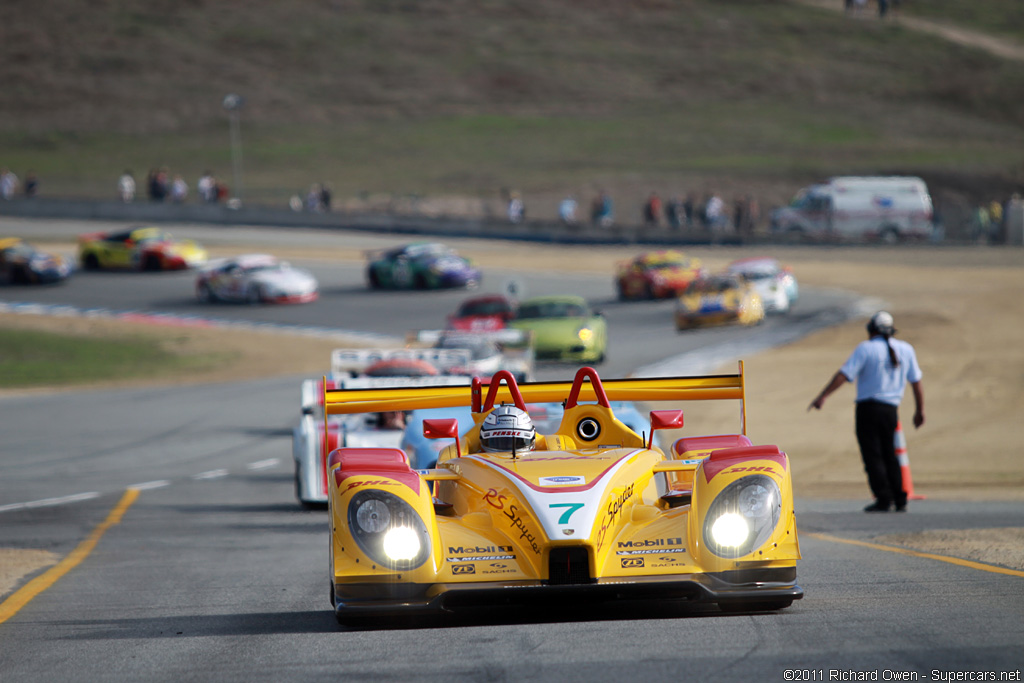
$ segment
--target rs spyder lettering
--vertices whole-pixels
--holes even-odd
[[[541,550],[534,533],[529,530],[524,521],[518,514],[518,508],[514,505],[510,505],[508,510],[504,511],[504,515],[510,519],[510,525],[521,532],[520,539],[525,539],[536,554],[540,554]]]

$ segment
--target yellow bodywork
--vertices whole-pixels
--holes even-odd
[[[761,323],[765,317],[764,305],[760,296],[750,285],[731,278],[727,279],[716,279],[695,282],[677,298],[675,320],[677,329],[682,330],[695,327],[728,324],[753,325]]]
[[[362,610],[398,612],[445,607],[448,599],[490,589],[609,588],[646,587],[654,583],[693,599],[783,606],[802,595],[792,571],[799,556],[788,458],[774,447],[665,452],[615,418],[608,401],[738,400],[741,429],[736,437],[746,443],[742,362],[739,374],[701,377],[600,381],[593,369],[583,368],[574,383],[534,383],[506,386],[443,387],[325,391],[324,403],[327,414],[473,405],[474,424],[458,425],[459,441],[441,452],[436,470],[402,471],[400,454],[384,449],[340,449],[332,454],[328,477],[331,542],[332,599],[339,618]],[[757,546],[735,557],[724,557],[706,544],[705,518],[724,490],[745,477],[777,492],[778,522]],[[479,425],[494,404],[538,402],[568,401],[561,423],[554,432],[537,436],[536,450],[516,453],[485,453],[480,450]],[[361,527],[372,511],[408,519],[430,551],[411,561],[389,561],[369,539],[376,537]],[[729,583],[747,570],[764,570],[779,581]],[[390,464],[373,468],[378,455]],[[383,523],[375,516],[369,527]]]

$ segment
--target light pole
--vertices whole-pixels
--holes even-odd
[[[242,151],[240,133],[240,111],[244,103],[244,98],[236,94],[227,94],[223,100],[223,107],[228,112],[233,173],[233,204],[240,206],[243,198],[242,165]]]

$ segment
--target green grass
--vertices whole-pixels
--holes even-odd
[[[985,32],[1019,41],[1024,43],[1024,4],[1018,0],[903,0],[902,5],[907,15],[918,16]]]
[[[160,378],[190,372],[198,372],[215,367],[226,360],[224,354],[207,354],[183,355],[164,350],[156,340],[141,337],[101,338],[16,329],[0,329],[0,388],[21,388],[39,386],[58,386],[144,378]]]
[[[682,177],[730,177],[800,186],[810,178],[851,172],[974,173],[1024,180],[1024,67],[887,22],[862,21],[796,4],[758,0],[619,0],[520,2],[363,0],[341,3],[173,3],[154,6],[134,0],[92,7],[73,0],[40,0],[42,5],[9,4],[0,13],[13,39],[0,42],[0,162],[20,173],[36,170],[44,196],[113,197],[117,176],[128,167],[141,179],[153,166],[166,166],[193,182],[207,168],[233,183],[227,118],[219,103],[227,92],[241,92],[244,183],[248,201],[281,204],[316,181],[328,182],[338,199],[363,194],[496,196],[502,187],[554,194],[596,184],[671,183]],[[1024,36],[1021,0],[909,0],[902,11]],[[61,22],[41,22],[38,16],[62,16]]]

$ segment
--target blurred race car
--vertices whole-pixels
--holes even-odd
[[[640,254],[630,261],[619,263],[616,277],[616,288],[620,299],[654,299],[674,297],[681,293],[690,282],[704,274],[700,259],[688,257],[683,252],[672,250],[660,250]]]
[[[791,268],[782,266],[777,259],[766,257],[754,257],[735,260],[726,267],[727,272],[741,277],[752,285],[761,297],[766,313],[787,313],[798,296],[798,285]]]
[[[402,442],[408,416],[406,411],[384,410],[371,414],[326,416],[326,431],[323,404],[324,388],[370,389],[400,386],[438,386],[470,383],[471,377],[442,375],[428,359],[436,356],[431,349],[336,349],[332,354],[332,372],[324,378],[303,380],[300,389],[300,420],[293,430],[292,439],[296,498],[307,508],[327,503],[326,453],[340,446],[398,447]]]
[[[508,370],[520,381],[529,381],[533,377],[535,355],[532,343],[532,336],[529,331],[516,329],[502,329],[485,332],[481,331],[472,332],[455,330],[423,330],[408,334],[407,341],[411,344],[428,344],[437,349],[466,350],[470,356],[466,363],[457,365],[442,364],[438,368],[445,373],[489,377],[500,370]]]
[[[564,295],[531,298],[521,302],[515,319],[509,322],[510,328],[532,331],[536,358],[570,361],[587,361],[599,363],[604,361],[607,351],[607,324],[602,314],[592,310],[586,300],[578,296]]]
[[[480,332],[492,331],[504,328],[509,320],[515,317],[516,305],[514,301],[502,295],[487,295],[468,299],[462,303],[457,311],[448,317],[448,327],[457,330]]]
[[[209,262],[198,275],[196,281],[196,295],[199,300],[205,302],[286,303],[306,303],[318,299],[318,283],[314,276],[306,270],[293,267],[287,262],[266,254],[248,254],[232,258],[220,259]]]
[[[685,330],[693,327],[736,323],[744,325],[753,325],[761,323],[765,316],[764,308],[760,296],[749,283],[735,275],[717,274],[704,277],[692,282],[677,300],[675,316],[677,330]]]
[[[580,368],[572,382],[517,384],[508,373],[469,387],[429,387],[379,390],[372,395],[341,389],[324,393],[327,415],[373,412],[398,404],[418,410],[470,406],[472,419],[444,418],[423,420],[425,437],[456,440],[441,452],[436,469],[412,469],[407,453],[397,448],[337,448],[328,457],[331,606],[339,623],[501,605],[594,605],[595,601],[640,600],[717,604],[722,611],[757,611],[783,609],[804,595],[795,577],[799,551],[788,456],[776,445],[752,445],[742,421],[739,433],[681,437],[664,451],[617,419],[610,401],[666,401],[677,406],[689,400],[738,400],[745,415],[742,363],[738,375],[602,381],[592,367]],[[539,399],[565,402],[560,422],[552,431],[538,431],[528,416],[530,404]],[[651,411],[652,430],[683,428],[682,409]]]
[[[464,287],[473,288],[479,285],[482,273],[471,265],[470,261],[460,256],[452,249],[442,244],[421,242],[410,244],[382,252],[371,253],[367,269],[367,277],[370,287],[376,289],[435,289]]]
[[[192,240],[176,241],[167,232],[155,227],[139,227],[128,230],[105,233],[98,232],[81,235],[78,239],[78,256],[81,266],[89,271],[104,268],[127,269],[154,271],[159,270],[178,270],[197,266],[207,261],[207,252],[202,246]]]
[[[72,272],[72,264],[61,256],[40,251],[20,238],[0,238],[0,280],[13,284],[40,284],[61,282],[67,279]]]

